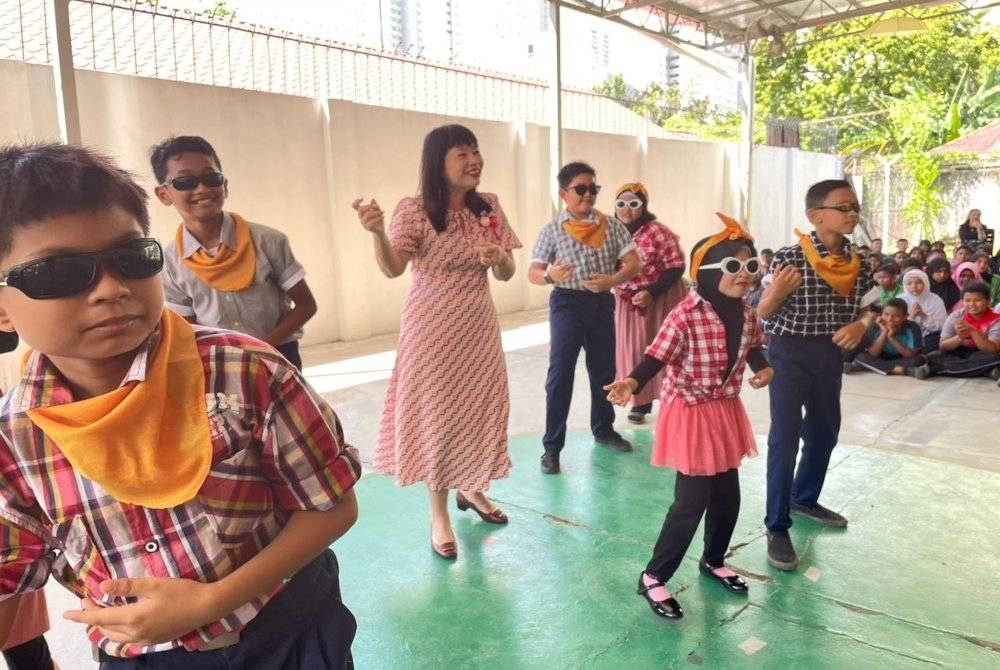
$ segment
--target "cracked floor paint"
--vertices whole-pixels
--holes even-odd
[[[563,475],[549,477],[538,472],[539,437],[522,436],[512,440],[513,476],[495,483],[490,493],[511,518],[508,527],[488,526],[474,515],[451,509],[460,555],[454,564],[438,560],[429,549],[426,496],[418,486],[400,489],[388,478],[370,474],[357,488],[363,521],[337,544],[345,600],[359,618],[354,653],[358,668],[541,668],[755,668],[796,669],[1000,668],[1000,590],[992,576],[1000,572],[1000,535],[995,513],[1000,506],[1000,473],[867,448],[838,446],[822,501],[850,518],[847,530],[829,529],[799,518],[790,532],[804,565],[798,572],[782,573],[767,566],[762,528],[766,444],[760,439],[760,457],[746,461],[741,473],[743,506],[728,564],[751,580],[749,597],[732,595],[698,573],[699,534],[670,587],[685,609],[685,619],[674,623],[655,617],[635,590],[673,493],[673,473],[649,466],[650,432],[622,431],[636,442],[636,452],[625,455],[594,445],[587,434],[572,434],[561,459]],[[738,647],[751,636],[766,644],[749,657]],[[823,576],[813,583],[802,572],[813,565]]]

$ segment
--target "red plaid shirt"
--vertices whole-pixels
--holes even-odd
[[[197,344],[204,365],[213,456],[210,474],[194,499],[170,509],[151,509],[118,502],[94,482],[78,474],[55,445],[27,418],[27,409],[72,402],[72,393],[46,357],[36,352],[30,358],[19,383],[0,402],[0,598],[41,588],[51,574],[76,594],[111,604],[122,604],[100,593],[98,586],[103,579],[131,577],[176,577],[208,582],[220,580],[253,557],[279,534],[295,510],[330,510],[360,477],[359,460],[345,444],[338,417],[282,357],[249,336],[195,326]],[[282,587],[261,595],[225,617],[173,641],[145,647],[122,645],[108,640],[95,629],[87,630],[91,641],[112,656],[130,656],[182,646],[194,651],[220,635],[241,630]],[[123,383],[145,379],[148,355],[155,343],[155,333],[138,353]]]
[[[725,331],[724,325],[710,304],[693,289],[668,315],[651,345],[646,349],[645,354],[664,362],[665,368],[661,396],[664,402],[680,397],[690,404],[701,403],[720,398],[739,396],[748,351],[763,344],[763,334],[752,308],[744,301],[744,325],[737,360],[727,378],[722,377],[728,362]]]
[[[665,225],[657,221],[650,221],[637,229],[632,238],[642,261],[641,271],[634,277],[617,288],[633,294],[656,282],[666,270],[685,266],[685,259],[678,236]]]

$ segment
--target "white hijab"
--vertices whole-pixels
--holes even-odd
[[[931,291],[929,279],[926,273],[919,269],[913,268],[905,272],[902,282],[904,290],[902,296],[908,306],[919,304],[924,314],[911,319],[922,327],[924,333],[932,333],[941,331],[948,315],[943,300]],[[924,288],[922,292],[918,294],[911,293],[907,285],[907,280],[910,276],[918,278],[923,282]]]

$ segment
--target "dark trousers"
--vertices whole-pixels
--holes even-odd
[[[16,646],[3,650],[2,654],[9,670],[49,670],[54,667],[48,646],[43,635]]]
[[[354,667],[349,649],[356,630],[356,620],[341,601],[337,560],[332,550],[326,550],[296,573],[280,593],[267,603],[261,611],[245,628],[238,643],[221,649],[189,652],[181,648],[130,658],[115,658],[99,652],[101,670],[340,670]]]
[[[275,347],[294,367],[300,371],[302,370],[302,361],[299,352],[299,344],[298,340],[293,340],[293,341],[282,344]]]
[[[884,375],[888,375],[897,367],[902,367],[904,371],[921,365],[926,362],[926,358],[920,354],[910,357],[903,357],[899,356],[891,357],[882,356],[878,357],[874,357],[870,355],[865,351],[860,351],[855,358],[855,362],[870,370]]]
[[[705,527],[703,560],[712,567],[721,567],[736,525],[740,507],[740,488],[737,468],[711,476],[691,476],[677,473],[674,490],[674,501],[670,507],[662,527],[651,558],[646,568],[646,573],[662,582],[667,582],[675,573],[692,541],[704,514]]]
[[[830,337],[808,337],[771,335],[767,353],[774,371],[774,377],[769,387],[771,425],[768,437],[766,527],[771,530],[785,530],[791,526],[789,510],[791,500],[806,507],[817,504],[824,482],[831,454],[837,442],[841,423],[840,398],[844,355]],[[802,443],[801,456],[796,470],[800,439]]]
[[[950,351],[940,350],[928,356],[928,363],[932,374],[959,377],[976,377],[988,375],[992,370],[1000,365],[1000,356],[964,346]]]
[[[567,421],[573,390],[575,368],[581,346],[584,350],[591,394],[591,430],[595,436],[605,436],[613,432],[614,409],[602,387],[613,382],[615,375],[614,297],[609,293],[595,293],[555,288],[550,296],[550,360],[546,383],[546,430],[542,441],[546,451],[558,453],[564,445]]]

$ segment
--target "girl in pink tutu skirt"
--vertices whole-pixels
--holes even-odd
[[[757,390],[770,383],[773,373],[760,347],[764,338],[752,309],[742,298],[756,284],[761,266],[750,235],[734,220],[718,213],[725,226],[723,231],[698,243],[692,251],[691,274],[697,285],[667,316],[644,358],[626,378],[604,387],[611,402],[624,406],[633,394],[665,367],[665,372],[651,461],[653,465],[676,469],[675,494],[650,560],[638,580],[638,591],[657,615],[670,619],[681,619],[684,610],[665,586],[679,566],[704,515],[706,519],[704,549],[698,569],[730,591],[744,595],[749,588],[740,577],[722,563],[738,518],[740,499],[738,468],[743,458],[757,453],[749,419],[739,397],[744,370],[748,364],[755,373],[748,383]]]

